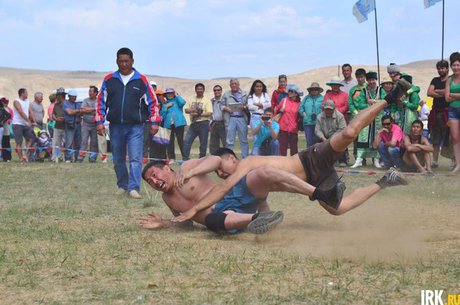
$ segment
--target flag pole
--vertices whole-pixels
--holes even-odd
[[[376,43],[376,47],[377,53],[376,51],[377,57],[377,67],[378,83],[380,86],[380,70],[379,55],[379,51],[378,34],[377,17],[377,8],[376,4],[377,0],[374,0],[375,26]]]
[[[444,58],[444,27],[445,11],[445,0],[442,0],[442,47],[441,60],[445,59]]]

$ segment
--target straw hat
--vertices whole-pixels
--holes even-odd
[[[312,82],[310,86],[310,87],[307,88],[308,93],[309,92],[314,89],[315,89],[319,90],[319,94],[320,93],[324,91],[323,88],[321,88],[318,82]]]
[[[326,83],[326,85],[330,86],[335,85],[337,85],[344,86],[341,80],[338,76],[333,76],[335,77],[332,77],[331,81]]]

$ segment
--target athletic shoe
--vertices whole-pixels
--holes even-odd
[[[363,165],[363,158],[358,157],[355,162],[351,167],[351,168],[355,168],[362,167]]]
[[[393,186],[404,185],[408,185],[408,181],[405,178],[402,173],[399,172],[399,171],[392,167],[385,173],[383,177],[376,182],[381,188],[383,188]]]
[[[142,197],[136,190],[132,190],[130,191],[129,192],[129,196],[134,199],[141,199]]]
[[[128,191],[122,188],[118,188],[116,192],[114,193],[119,196],[124,194]]]
[[[374,165],[377,169],[381,169],[382,167],[381,163],[380,165],[380,160],[378,158],[374,158]]]
[[[267,232],[283,221],[284,215],[282,211],[265,211],[257,214],[257,217],[249,223],[247,227],[247,231],[254,234],[263,234]]]

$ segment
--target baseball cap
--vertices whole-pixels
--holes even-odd
[[[335,109],[335,105],[334,101],[329,99],[330,100],[326,100],[324,105],[324,109]]]
[[[69,96],[73,96],[77,97],[78,95],[77,91],[74,89],[70,89],[72,90],[69,90],[68,94]]]

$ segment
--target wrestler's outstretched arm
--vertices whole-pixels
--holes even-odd
[[[182,187],[184,183],[192,177],[206,174],[211,173],[215,171],[220,167],[222,159],[218,156],[209,156],[198,159],[186,161],[188,163],[194,163],[186,167],[182,166],[176,174],[174,184],[178,187]]]

